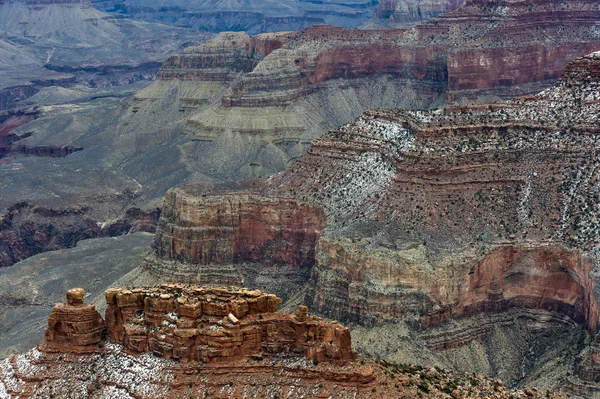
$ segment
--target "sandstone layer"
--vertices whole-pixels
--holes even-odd
[[[247,284],[273,292],[285,299],[299,288],[308,280],[311,269],[315,262],[315,245],[324,228],[325,216],[321,208],[313,208],[286,196],[270,197],[237,189],[222,189],[216,188],[212,191],[206,186],[189,186],[170,190],[166,195],[154,242],[155,256],[148,257],[144,267],[154,275],[164,279],[205,284],[232,284],[242,286]]]
[[[94,305],[85,304],[83,300],[85,296],[85,290],[78,288],[67,290],[67,302],[55,305],[48,319],[48,327],[45,331],[45,341],[44,350],[55,352],[81,353],[92,352],[96,352],[105,332],[105,326],[104,321]]]

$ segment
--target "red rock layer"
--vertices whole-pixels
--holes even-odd
[[[600,16],[593,0],[572,1],[567,8],[562,1],[505,1],[490,3],[486,1],[472,0],[463,7],[408,30],[401,29],[356,31],[328,26],[314,26],[293,34],[286,35],[280,49],[269,54],[232,85],[222,99],[224,106],[258,107],[288,104],[324,88],[322,82],[340,79],[356,79],[383,74],[399,80],[405,79],[413,85],[420,101],[429,100],[431,105],[439,95],[444,95],[446,103],[458,103],[480,98],[512,97],[518,94],[530,93],[552,84],[560,77],[568,61],[596,50],[599,44],[594,25]]]
[[[285,264],[300,267],[311,266],[314,262],[314,246],[325,224],[324,213],[318,208],[308,207],[292,199],[283,197],[266,197],[256,194],[241,192],[218,192],[205,194],[201,191],[194,193],[194,187],[172,189],[166,194],[164,206],[155,240],[156,253],[159,258],[200,264],[253,262],[266,261],[271,264]]]
[[[106,298],[109,305],[106,313],[109,336],[113,342],[122,343],[125,349],[133,353],[151,352],[157,356],[176,359],[183,362],[196,361],[208,362],[219,361],[230,361],[251,356],[292,353],[305,356],[316,361],[328,361],[341,364],[356,358],[356,353],[352,350],[349,330],[337,323],[326,323],[315,317],[308,317],[305,309],[296,316],[277,312],[277,307],[281,300],[274,295],[265,294],[260,291],[214,289],[176,285],[164,285],[155,289],[114,289],[106,291]]]
[[[98,346],[102,340],[105,329],[104,321],[95,306],[83,303],[85,292],[83,289],[78,288],[67,291],[67,296],[68,302],[56,304],[52,310],[48,320],[48,327],[45,331],[45,341],[42,346],[47,351],[69,353],[85,353],[98,351]]]

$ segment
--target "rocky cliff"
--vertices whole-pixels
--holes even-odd
[[[0,397],[4,399],[41,397],[76,398],[86,397],[93,398],[115,397],[124,398],[177,398],[191,396],[226,398],[261,397],[314,398],[327,396],[336,398],[417,397],[443,398],[451,397],[540,398],[544,395],[536,389],[507,390],[500,381],[448,372],[438,368],[385,364],[379,365],[368,359],[355,360],[348,330],[337,323],[328,323],[307,314],[307,307],[299,307],[296,316],[276,312],[279,298],[258,291],[219,289],[177,285],[164,285],[149,289],[111,289],[106,291],[108,339],[114,342],[105,341],[102,319],[93,306],[83,304],[84,289],[72,289],[67,292],[68,302],[55,306],[49,319],[45,343],[23,355],[14,355],[0,362]],[[560,399],[565,396],[547,391],[545,397]]]
[[[539,91],[555,83],[564,71],[567,62],[597,49],[596,22],[600,16],[591,1],[575,2],[565,9],[562,2],[502,2],[494,5],[474,0],[462,7],[410,29],[356,30],[316,25],[298,32],[260,35],[250,38],[243,33],[219,35],[215,40],[171,58],[163,65],[157,82],[137,94],[126,119],[128,124],[154,130],[160,118],[178,122],[172,130],[183,132],[191,142],[181,146],[186,165],[202,176],[222,180],[258,177],[277,172],[290,165],[308,149],[312,141],[324,133],[356,118],[366,110],[378,107],[420,109],[479,100],[496,100]]]
[[[147,259],[145,267],[154,274],[163,278],[204,283],[235,284],[240,285],[249,284],[270,290],[285,298],[307,281],[315,259],[315,245],[324,228],[325,216],[320,208],[312,208],[286,196],[269,197],[254,193],[236,190],[218,190],[208,192],[205,187],[189,187],[172,189],[167,193],[154,242],[156,256]]]
[[[598,329],[598,300],[595,271],[597,246],[596,163],[600,55],[594,53],[571,62],[559,84],[536,95],[505,102],[453,107],[435,111],[369,111],[356,121],[317,139],[308,153],[282,173],[253,184],[264,197],[290,196],[312,208],[322,207],[326,218],[324,234],[318,236],[311,275],[304,288],[311,309],[332,318],[374,327],[403,321],[413,342],[427,342],[427,355],[465,370],[473,369],[458,358],[467,356],[461,348],[482,344],[482,362],[492,375],[501,375],[517,385],[524,377],[538,379],[552,353],[560,353],[560,338],[539,339],[569,330],[578,342],[573,345],[584,349],[566,357],[555,380],[542,382],[548,388],[564,382],[573,391],[590,395],[598,390],[579,378],[592,382],[597,374],[595,335]],[[210,190],[197,189],[195,204],[189,199],[176,206],[182,214],[195,215],[200,225],[212,225],[213,218],[202,210],[211,199]],[[524,356],[518,352],[533,345],[542,345],[525,370],[516,371]],[[484,345],[497,330],[504,334],[502,348],[491,348]],[[512,352],[515,358],[506,364],[492,358],[500,351]],[[211,266],[204,269],[205,283],[221,272]],[[188,220],[174,223],[190,235]],[[480,317],[490,317],[477,329],[470,325]],[[380,353],[394,354],[397,348],[389,346]],[[505,338],[525,334],[521,342]],[[177,203],[167,196],[166,204]],[[370,350],[364,341],[359,347]],[[580,324],[585,332],[575,332]],[[235,213],[243,220],[244,212]]]

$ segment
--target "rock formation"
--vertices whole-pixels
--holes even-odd
[[[106,312],[108,330],[111,341],[123,344],[126,351],[133,353],[150,352],[158,356],[175,359],[185,362],[196,361],[207,363],[216,361],[227,362],[248,357],[280,353],[302,355],[316,361],[326,361],[342,364],[357,357],[351,346],[349,330],[338,324],[326,323],[315,317],[308,317],[302,312],[296,317],[276,311],[281,298],[259,291],[215,289],[174,285],[164,285],[156,289],[114,289],[106,291],[106,298],[109,306]]]
[[[598,332],[598,301],[594,268],[598,246],[597,221],[600,216],[595,199],[598,189],[596,174],[600,55],[594,53],[571,62],[559,84],[536,95],[505,102],[454,107],[436,111],[369,111],[356,121],[316,140],[310,151],[284,172],[251,185],[266,198],[289,195],[313,208],[322,207],[326,217],[325,233],[318,238],[306,298],[311,309],[329,317],[369,326],[403,321],[418,335],[441,326],[436,338],[428,338],[432,350],[449,351],[486,337],[497,325],[525,328],[532,337],[554,324],[567,329],[579,323],[586,329],[582,343]],[[593,381],[599,368],[595,361],[596,347],[588,342],[579,360],[565,368],[578,371],[578,376]],[[517,314],[512,320],[538,320],[534,323],[506,322],[504,315],[489,319],[483,328],[462,330],[448,321],[467,324],[479,315],[503,314]],[[194,205],[198,225],[212,225],[210,214],[199,212],[212,193],[199,186]],[[192,204],[190,197],[174,208],[185,215],[194,214],[185,204]],[[573,392],[587,383],[568,379]],[[175,223],[183,231],[191,223],[183,219]],[[210,283],[210,269],[206,269],[206,282]],[[517,380],[509,369],[507,377]],[[167,197],[166,204],[176,203]]]
[[[315,245],[324,228],[325,216],[321,208],[313,208],[284,195],[271,197],[238,189],[216,189],[207,192],[207,187],[188,186],[171,190],[167,193],[154,241],[155,255],[147,259],[145,268],[160,278],[206,284],[233,284],[241,286],[248,284],[269,290],[285,298],[308,280],[311,269],[315,262]]]
[[[56,304],[52,310],[48,320],[48,327],[45,332],[45,341],[43,345],[44,350],[53,352],[72,353],[80,353],[97,352],[105,331],[105,324],[100,314],[93,305],[84,304],[85,291],[80,288],[74,288],[67,291],[66,295],[67,299],[66,303]]]
[[[56,305],[50,317],[46,342],[25,354],[12,356],[0,362],[0,398],[7,399],[47,396],[64,399],[117,397],[125,399],[176,398],[195,396],[224,398],[265,397],[309,398],[326,397],[346,398],[415,397],[445,398],[450,394],[455,398],[495,397],[500,399],[517,398],[543,398],[538,389],[507,390],[501,381],[449,372],[438,368],[376,363],[369,359],[358,361],[350,343],[350,331],[337,323],[328,323],[307,314],[307,308],[300,306],[296,316],[276,312],[280,298],[258,291],[222,289],[166,284],[155,288],[110,289],[106,291],[108,338],[114,342],[101,341],[102,319],[92,306],[83,304],[84,289],[72,289],[67,292],[68,303]],[[562,399],[564,395],[546,392],[545,398]],[[88,344],[96,344],[92,353],[86,353]]]

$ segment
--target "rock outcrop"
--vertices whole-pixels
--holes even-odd
[[[106,291],[108,337],[112,342],[105,342],[98,333],[105,325],[93,307],[83,304],[84,289],[72,289],[67,292],[68,303],[56,305],[51,315],[45,343],[23,355],[14,355],[0,362],[0,398],[6,399],[48,396],[64,399],[117,397],[125,399],[176,398],[195,396],[224,398],[265,397],[309,398],[328,397],[344,398],[417,397],[444,398],[451,394],[455,398],[495,397],[499,399],[518,398],[543,398],[538,389],[507,390],[500,380],[491,380],[475,375],[468,376],[446,371],[439,368],[377,363],[367,358],[358,362],[350,343],[350,331],[337,323],[328,323],[307,314],[307,308],[300,305],[296,316],[275,311],[281,299],[258,291],[222,289],[167,284],[155,288],[110,289]],[[564,395],[546,392],[545,398],[562,399]],[[96,344],[93,351],[88,351],[91,344]]]
[[[325,216],[321,209],[305,205],[285,195],[271,197],[238,189],[215,188],[211,190],[205,186],[188,186],[170,190],[166,195],[154,242],[155,255],[148,258],[144,267],[154,275],[164,279],[204,284],[231,284],[241,286],[249,284],[255,287],[269,290],[286,299],[290,293],[295,291],[307,281],[315,261],[315,245],[324,228]]]
[[[150,352],[158,356],[175,359],[183,362],[198,361],[205,362],[229,362],[253,356],[276,354],[291,354],[305,356],[317,362],[326,361],[341,364],[356,358],[356,353],[352,350],[349,330],[337,323],[326,323],[315,317],[309,317],[302,310],[296,317],[276,311],[281,298],[258,291],[216,289],[175,285],[165,285],[155,289],[111,289],[106,292],[108,307],[106,312],[108,332],[111,341],[123,344],[126,351],[133,353],[143,353]]]
[[[6,267],[34,255],[47,251],[74,247],[79,241],[92,238],[116,236],[138,232],[154,232],[160,215],[160,210],[156,208],[145,210],[137,208],[128,208],[119,218],[108,221],[99,221],[88,206],[72,205],[68,207],[39,206],[26,202],[22,202],[10,206],[5,214],[0,217],[0,267]]]
[[[99,351],[100,344],[106,331],[105,323],[100,314],[96,309],[94,305],[85,304],[83,300],[85,296],[85,291],[80,288],[74,288],[67,291],[66,295],[67,299],[67,303],[59,303],[54,306],[48,320],[48,327],[45,331],[45,342],[41,345],[45,351],[67,353],[86,353]]]

